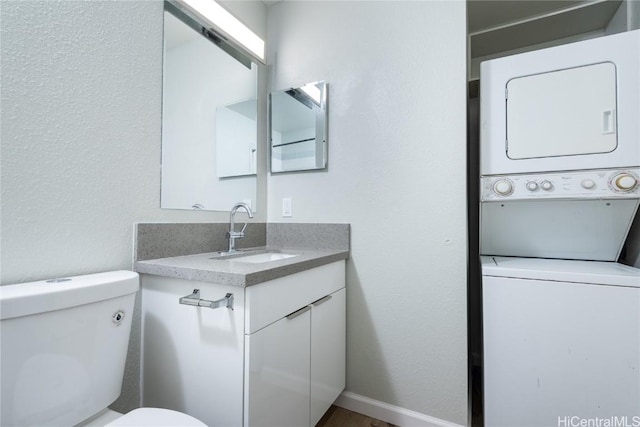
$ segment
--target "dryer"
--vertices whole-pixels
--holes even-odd
[[[640,30],[632,31],[486,61],[481,64],[480,91],[480,172],[482,176],[594,169],[623,169],[640,166],[640,48]]]
[[[640,270],[616,263],[522,258],[482,257],[483,284],[484,422],[485,427],[527,427],[580,425],[581,420],[625,418],[626,423],[613,425],[640,425]]]

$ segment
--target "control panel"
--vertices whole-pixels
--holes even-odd
[[[627,169],[615,169],[546,173],[491,176],[481,177],[481,200],[486,201],[527,199],[548,199],[555,198],[559,199],[624,198],[640,198],[640,168],[631,168]]]

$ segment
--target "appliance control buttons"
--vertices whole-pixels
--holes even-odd
[[[616,174],[612,179],[611,183],[615,191],[628,192],[633,191],[638,185],[638,180],[633,174],[626,172]]]
[[[586,189],[593,189],[596,185],[596,184],[593,180],[589,179],[585,179],[581,181],[581,186]]]
[[[495,193],[501,196],[507,196],[513,193],[513,185],[511,181],[507,179],[499,179],[493,182],[492,188]]]
[[[543,190],[548,191],[552,190],[553,189],[553,185],[550,181],[546,180],[545,180],[540,183],[540,186]]]
[[[538,185],[535,181],[530,181],[526,183],[526,188],[530,191],[534,191],[538,190],[539,186]]]

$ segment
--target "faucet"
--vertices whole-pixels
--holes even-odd
[[[253,218],[250,207],[245,203],[238,203],[233,206],[230,212],[230,227],[227,236],[229,240],[229,245],[228,252],[229,254],[233,253],[238,252],[235,248],[235,240],[239,238],[243,238],[247,224],[246,222],[239,232],[235,231],[235,215],[238,210],[242,208],[247,212],[249,218]]]

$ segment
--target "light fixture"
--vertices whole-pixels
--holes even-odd
[[[314,101],[316,105],[320,105],[322,100],[322,93],[321,91],[315,83],[310,83],[301,87],[300,89],[304,92]]]
[[[264,64],[265,62],[265,44],[263,40],[225,9],[213,0],[179,0],[180,3],[211,23],[215,28],[221,30],[224,36],[228,37],[238,44],[246,49],[257,59]]]

